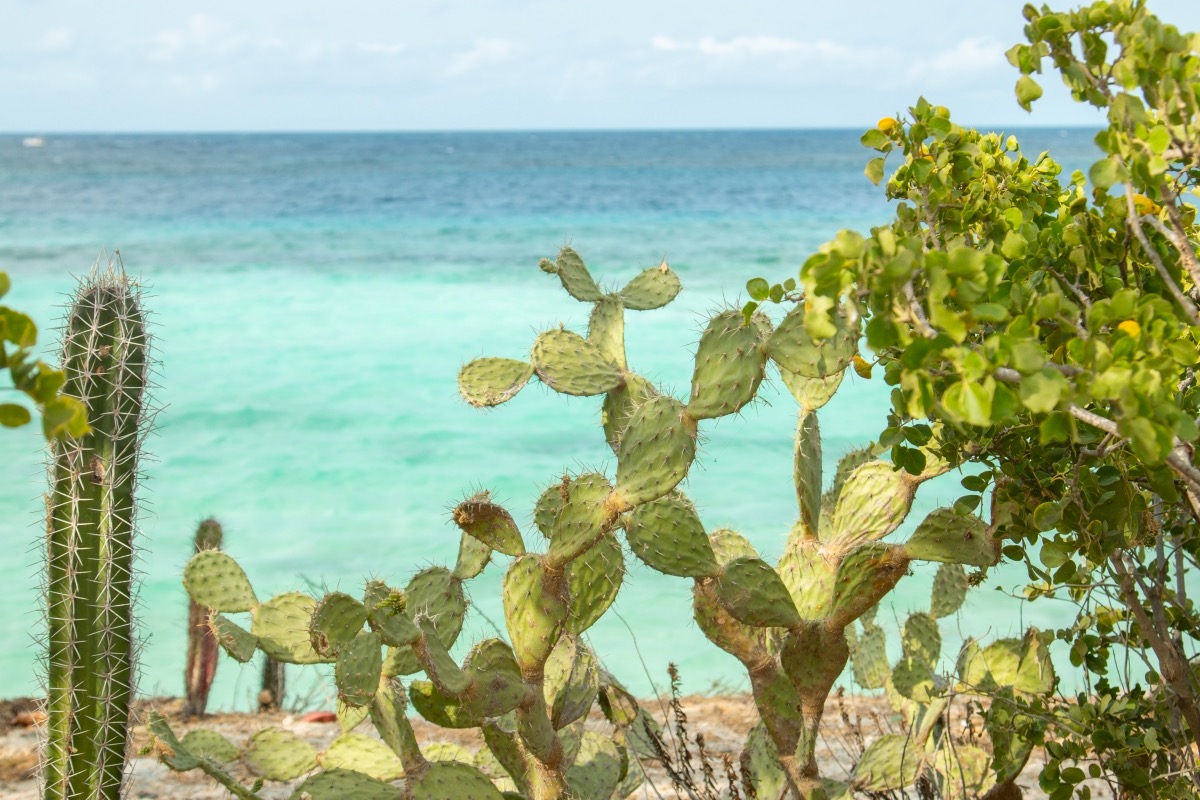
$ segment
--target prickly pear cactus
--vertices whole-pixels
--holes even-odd
[[[189,599],[187,638],[188,642],[185,671],[185,716],[203,716],[218,664],[219,646],[216,634],[212,631],[209,610]],[[216,519],[210,518],[199,523],[194,539],[194,553],[220,549],[223,537],[222,527]]]
[[[482,357],[461,368],[459,390],[473,406],[491,406],[511,400],[532,376],[559,394],[603,397],[600,414],[606,440],[616,454],[615,476],[583,475],[562,491],[570,510],[558,511],[557,496],[544,497],[548,519],[570,521],[554,534],[547,559],[518,562],[509,589],[520,591],[521,627],[513,633],[523,671],[544,655],[555,632],[566,623],[572,595],[560,593],[553,568],[558,552],[569,557],[623,529],[630,551],[652,569],[693,580],[695,620],[707,637],[746,666],[775,760],[793,797],[809,799],[825,796],[815,760],[816,733],[827,695],[848,661],[845,630],[889,593],[915,560],[985,567],[997,560],[996,547],[988,525],[976,516],[941,508],[929,515],[905,543],[884,542],[909,515],[918,485],[953,466],[937,456],[935,441],[926,447],[929,467],[918,476],[899,470],[865,450],[847,455],[829,487],[823,482],[818,410],[831,398],[857,353],[860,323],[855,305],[847,302],[820,325],[809,321],[799,304],[775,326],[764,314],[728,309],[712,315],[698,341],[688,399],[671,397],[630,369],[625,355],[623,309],[654,309],[674,299],[680,284],[665,264],[645,271],[619,292],[604,293],[576,252],[565,247],[554,261],[542,260],[541,269],[558,277],[572,298],[594,305],[586,336],[560,328],[545,332],[534,341],[528,360]],[[755,398],[772,362],[799,404],[794,473],[799,512],[778,565],[767,564],[736,531],[707,531],[680,487],[696,455],[700,421],[737,413]]]
[[[77,438],[53,442],[47,500],[46,564],[48,647],[46,666],[48,719],[44,757],[44,783],[46,800],[116,799],[120,796],[125,772],[130,710],[134,687],[133,564],[140,454],[149,419],[145,397],[148,374],[148,340],[138,285],[110,264],[103,269],[98,265],[79,287],[62,332],[62,367],[67,379],[62,392],[79,399],[86,409],[92,431]]]
[[[969,581],[960,564],[944,563],[935,578],[930,613],[912,613],[903,625],[900,660],[890,665],[885,655],[886,636],[870,616],[860,620],[860,627],[848,630],[855,679],[865,689],[885,689],[890,704],[903,717],[908,735],[887,734],[872,742],[855,768],[849,788],[866,793],[899,793],[923,780],[941,797],[958,799],[1019,796],[1015,782],[1031,755],[1032,745],[1013,736],[1011,711],[1002,704],[986,717],[985,729],[992,753],[982,747],[983,739],[958,737],[946,721],[952,697],[987,692],[993,697],[1047,695],[1055,688],[1055,677],[1046,646],[1033,628],[1021,639],[1002,639],[982,648],[972,639],[965,644],[951,673],[942,672],[942,641],[937,620],[957,612],[965,597]]]
[[[619,514],[604,504],[613,487],[594,473],[553,485],[540,499],[536,514],[550,543],[546,553],[529,552],[512,515],[483,492],[462,501],[451,514],[462,533],[455,568],[429,567],[417,573],[402,590],[376,580],[367,581],[360,597],[334,591],[319,599],[292,592],[261,602],[241,567],[229,555],[214,550],[197,553],[184,569],[184,584],[193,601],[210,610],[219,642],[230,656],[245,662],[258,650],[285,663],[332,663],[338,695],[338,715],[344,734],[322,754],[284,731],[267,728],[224,760],[238,759],[264,780],[300,782],[293,797],[500,798],[503,791],[541,800],[568,796],[585,800],[624,799],[641,784],[641,773],[623,742],[636,714],[627,713],[633,699],[605,672],[579,636],[613,601],[624,567],[623,552],[612,533]],[[504,580],[504,607],[511,646],[496,638],[476,643],[459,663],[450,653],[462,629],[467,603],[463,584],[480,574],[498,552],[513,557]],[[204,771],[239,797],[255,797],[254,789],[238,785],[214,755],[210,739],[228,756],[231,746],[206,733],[208,750],[176,741],[164,719],[151,724],[160,758],[174,769]],[[480,728],[487,748],[475,754],[443,746],[419,746],[406,715],[409,705],[430,722],[443,728]],[[584,733],[584,720],[598,704],[610,722],[612,734]],[[352,731],[369,717],[382,741]],[[249,630],[237,624],[228,615],[249,613]]]

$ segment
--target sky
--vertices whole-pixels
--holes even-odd
[[[0,0],[0,130],[27,134],[88,131],[246,131],[761,128],[861,127],[912,104],[919,95],[951,108],[957,121],[973,125],[1085,125],[1097,122],[1093,111],[1072,102],[1055,76],[1046,81],[1046,96],[1029,116],[1012,99],[1017,72],[1004,60],[1004,50],[1022,39],[1021,0],[487,0],[214,0],[202,3],[171,0]],[[1155,13],[1186,31],[1200,30],[1200,1],[1150,0]]]

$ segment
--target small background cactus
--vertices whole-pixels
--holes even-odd
[[[62,331],[61,365],[66,377],[63,392],[82,401],[92,431],[77,438],[51,443],[50,488],[47,496],[46,575],[48,647],[46,665],[47,715],[43,781],[47,800],[117,799],[120,795],[125,772],[130,710],[135,680],[135,641],[132,579],[139,459],[150,416],[145,398],[148,374],[148,338],[138,285],[111,264],[98,264],[78,288]]]
[[[204,716],[209,694],[217,670],[219,647],[216,637],[210,626],[210,611],[206,608],[189,599],[187,638],[188,642],[185,672],[185,716]],[[219,550],[222,544],[223,534],[221,526],[215,518],[208,518],[199,523],[194,538],[194,553],[208,550]]]

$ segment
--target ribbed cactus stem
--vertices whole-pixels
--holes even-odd
[[[79,439],[53,444],[47,532],[48,644],[48,730],[45,782],[46,800],[118,799],[123,784],[134,676],[132,570],[139,454],[143,435],[143,398],[147,377],[147,338],[137,286],[111,266],[93,271],[80,287],[63,330],[62,367],[67,377],[63,392],[83,401],[93,431]]]
[[[282,708],[285,690],[285,664],[268,656],[264,656],[261,685],[258,697],[259,711],[264,712],[275,711]]]
[[[219,644],[210,626],[211,610],[189,599],[187,657],[185,671],[186,700],[185,716],[202,716],[205,712],[209,695],[219,660]],[[223,537],[222,528],[217,519],[209,518],[200,523],[194,536],[194,552],[220,549]]]

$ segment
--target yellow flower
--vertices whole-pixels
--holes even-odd
[[[853,358],[853,367],[856,373],[861,377],[865,379],[870,379],[872,372],[872,365],[857,354]]]
[[[889,134],[901,124],[895,118],[889,117],[884,117],[878,121],[877,125],[878,129],[887,134]]]
[[[1125,320],[1118,324],[1117,329],[1132,337],[1136,337],[1140,332],[1141,328],[1137,321],[1131,319],[1129,320]]]

